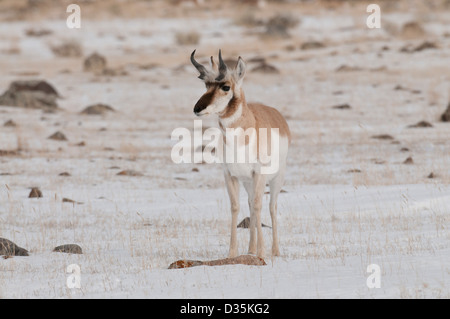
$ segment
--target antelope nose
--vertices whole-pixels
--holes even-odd
[[[197,102],[194,108],[194,110],[193,110],[196,115],[199,116],[199,114],[203,111],[205,107],[200,103],[199,102],[201,101]]]
[[[194,112],[196,115],[200,115],[200,114],[203,110],[207,108],[207,106],[211,103],[212,97],[212,92],[207,92],[198,100],[194,107]]]

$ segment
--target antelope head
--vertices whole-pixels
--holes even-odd
[[[241,95],[241,88],[245,72],[245,64],[241,57],[239,57],[236,68],[231,70],[228,67],[222,59],[221,50],[219,50],[219,65],[216,64],[213,57],[211,55],[211,67],[207,68],[194,59],[195,49],[191,55],[191,61],[192,63],[200,73],[199,78],[205,82],[207,92],[203,94],[194,107],[194,113],[198,116],[213,114],[221,115],[225,114],[228,106],[233,98],[240,97]]]

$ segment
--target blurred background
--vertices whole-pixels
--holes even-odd
[[[81,28],[69,29],[65,22],[72,13],[65,11],[72,1],[30,0],[0,0],[0,87],[1,149],[10,156],[17,153],[23,158],[66,158],[73,162],[100,159],[128,160],[127,165],[138,171],[149,172],[162,186],[171,187],[180,183],[180,179],[166,179],[167,168],[179,175],[194,168],[173,165],[170,160],[171,132],[177,127],[193,128],[193,105],[205,90],[188,58],[195,48],[197,60],[204,64],[221,48],[229,67],[242,55],[248,69],[244,86],[248,101],[260,102],[277,107],[288,120],[294,137],[288,182],[379,184],[434,181],[428,175],[448,180],[448,147],[449,125],[443,121],[449,100],[450,0],[418,1],[378,1],[381,11],[381,29],[371,29],[366,26],[368,1],[280,1],[258,0],[235,1],[197,0],[130,0],[76,1],[81,9]],[[124,163],[112,164],[77,164],[91,174],[90,166],[123,167]],[[192,185],[205,184],[199,174],[182,178],[195,181]],[[116,172],[101,170],[100,179],[113,176]],[[222,185],[222,178],[207,182],[212,187]],[[205,127],[218,125],[214,119],[205,119]],[[16,169],[5,166],[11,161],[3,160],[4,171]],[[55,135],[61,139],[59,143],[47,138]]]

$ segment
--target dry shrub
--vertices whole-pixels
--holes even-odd
[[[265,22],[257,18],[254,11],[253,11],[248,10],[243,13],[234,19],[234,23],[237,25],[248,27],[255,27],[263,25],[264,23]]]
[[[71,39],[73,40],[66,40],[61,43],[61,44],[53,46],[51,46],[51,50],[56,55],[54,56],[67,58],[74,57],[81,57],[83,54],[83,50],[81,45],[78,41]]]
[[[52,85],[42,80],[29,80],[25,81],[15,81],[11,83],[9,88],[0,97],[0,105],[21,107],[48,110],[55,110],[58,106],[56,100],[60,97],[58,93]]]
[[[289,33],[288,30],[297,26],[301,22],[298,18],[293,15],[289,13],[279,13],[268,19],[265,23],[266,29],[264,35],[272,37],[289,37]]]
[[[200,41],[201,36],[198,32],[194,31],[190,31],[186,32],[178,32],[175,34],[176,42],[179,45],[197,45]]]
[[[420,38],[424,37],[426,33],[424,29],[419,22],[412,21],[404,24],[401,30],[401,36],[406,39],[413,39]]]
[[[105,57],[97,53],[93,53],[84,60],[84,63],[83,68],[85,72],[102,73],[106,69],[107,65],[107,61]]]

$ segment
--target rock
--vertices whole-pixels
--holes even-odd
[[[90,115],[102,115],[107,113],[108,112],[115,112],[115,110],[110,106],[105,104],[99,103],[97,104],[95,104],[87,107],[79,114]]]
[[[59,176],[66,177],[70,177],[71,175],[71,174],[67,172],[63,172],[59,174]]]
[[[376,139],[385,140],[394,140],[394,139],[391,135],[385,134],[381,134],[379,135],[375,135],[370,138]]]
[[[58,107],[56,100],[60,97],[57,91],[48,83],[42,80],[31,80],[27,81],[15,81],[11,83],[9,88],[0,97],[0,105],[18,107],[30,108],[47,110],[53,110]]]
[[[301,50],[305,50],[318,49],[323,48],[326,46],[321,42],[314,41],[311,41],[303,43],[300,47]]]
[[[265,63],[262,63],[252,69],[251,72],[256,72],[270,74],[279,74],[280,72],[275,66],[268,64],[264,62]]]
[[[450,122],[450,101],[447,107],[447,110],[442,114],[441,119],[444,122]]]
[[[6,121],[3,126],[6,127],[15,127],[18,125],[11,119],[7,121]]]
[[[246,265],[259,266],[263,266],[267,265],[263,259],[255,256],[249,255],[243,255],[233,258],[228,258],[210,261],[186,260],[180,260],[175,262],[170,265],[168,269],[176,269],[193,267],[198,266],[213,266],[234,265],[239,264]]]
[[[11,256],[29,256],[28,251],[25,249],[18,246],[14,243],[9,240],[4,238],[0,238],[0,255]]]
[[[82,249],[79,245],[73,244],[67,244],[59,246],[58,246],[53,249],[53,252],[67,253],[74,254],[83,254]]]
[[[250,217],[247,217],[243,219],[237,226],[237,228],[249,228],[250,224]],[[266,227],[271,228],[271,227],[266,225],[262,223],[261,225],[262,227]]]
[[[409,165],[414,164],[413,158],[411,157],[409,157],[402,163],[405,164]]]
[[[83,68],[85,72],[92,72],[98,74],[100,74],[104,72],[104,71],[107,67],[107,61],[105,57],[97,53],[93,53],[84,60],[84,66]]]
[[[343,110],[347,109],[351,109],[351,106],[348,104],[340,104],[342,105],[338,105],[331,107],[334,109],[339,109]]]
[[[67,140],[66,136],[62,133],[58,131],[56,132],[47,138],[49,139],[59,141],[67,141]]]
[[[28,198],[41,198],[43,197],[43,193],[42,192],[39,188],[35,187],[34,186],[31,190],[29,195]]]
[[[409,125],[408,128],[430,128],[434,126],[430,123],[426,121],[421,121],[417,123],[412,125]]]
[[[406,91],[410,89],[405,88],[399,84],[395,86],[394,89],[395,90],[406,90]]]

